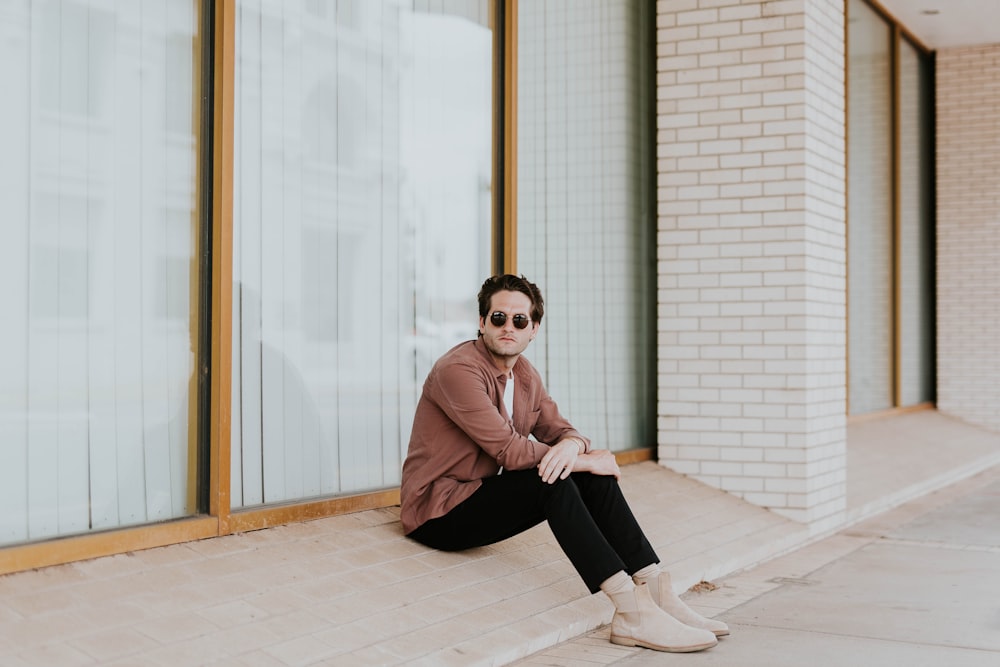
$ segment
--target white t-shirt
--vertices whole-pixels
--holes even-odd
[[[505,386],[503,399],[506,410],[511,420],[513,420],[513,412],[515,383],[512,371],[508,373],[508,378]]]

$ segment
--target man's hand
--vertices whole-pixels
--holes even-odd
[[[616,480],[621,480],[621,472],[614,454],[608,450],[592,450],[580,456],[576,463],[576,469],[580,471],[587,471],[597,475],[609,475],[614,476]]]
[[[581,445],[580,441],[571,438],[562,440],[558,443],[551,446],[538,465],[539,474],[545,482],[551,484],[560,479],[565,479],[573,472],[580,454]]]

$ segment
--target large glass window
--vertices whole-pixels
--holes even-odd
[[[848,243],[849,411],[855,415],[934,400],[933,306],[933,157],[932,96],[929,82],[930,68],[926,56],[904,39],[864,0],[849,0],[848,47]]]
[[[926,57],[907,41],[901,39],[899,57],[899,186],[900,190],[899,201],[899,317],[902,334],[899,343],[899,358],[900,400],[902,405],[912,405],[933,400],[935,396],[934,350],[934,275],[933,182],[932,166],[933,154],[933,101],[930,83],[930,67]]]
[[[848,244],[849,404],[852,415],[888,408],[893,405],[893,202],[892,157],[893,145],[891,28],[862,0],[852,0],[850,4],[848,100]]]
[[[237,6],[234,228],[232,506],[241,507],[396,486],[421,383],[434,360],[455,343],[475,337],[477,324],[475,294],[490,268],[492,100],[491,89],[493,38],[488,19],[488,1],[242,0]]]
[[[0,545],[181,517],[195,512],[194,362],[196,351],[199,110],[197,88],[198,4],[192,1],[103,3],[68,0],[0,2],[0,174],[0,199],[3,203],[3,241],[0,245],[0,309],[4,321],[0,336]]]
[[[655,292],[654,95],[653,3],[638,0],[540,0],[518,4],[517,269],[540,285],[546,300],[546,314],[540,333],[527,355],[544,375],[549,390],[566,416],[599,447],[619,450],[654,445],[655,386],[654,333]]]

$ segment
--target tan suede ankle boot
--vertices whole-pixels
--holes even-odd
[[[642,583],[646,583],[650,590],[650,595],[656,604],[670,615],[685,625],[710,631],[717,637],[722,637],[730,634],[729,628],[724,622],[713,619],[705,618],[687,606],[673,590],[669,574],[661,571],[658,576]],[[636,579],[636,583],[638,586],[641,580]]]
[[[612,619],[610,641],[615,644],[627,646],[638,646],[666,652],[691,652],[703,650],[716,645],[718,640],[712,632],[687,626],[666,613],[656,605],[650,595],[649,587],[643,583],[631,590],[609,594],[617,609]]]

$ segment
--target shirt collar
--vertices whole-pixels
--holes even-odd
[[[496,368],[491,355],[482,341],[482,337],[478,337],[474,342],[474,346],[479,352],[491,369],[495,370],[495,376],[498,380],[507,376],[507,373]],[[511,370],[512,376],[520,364],[520,355]]]

